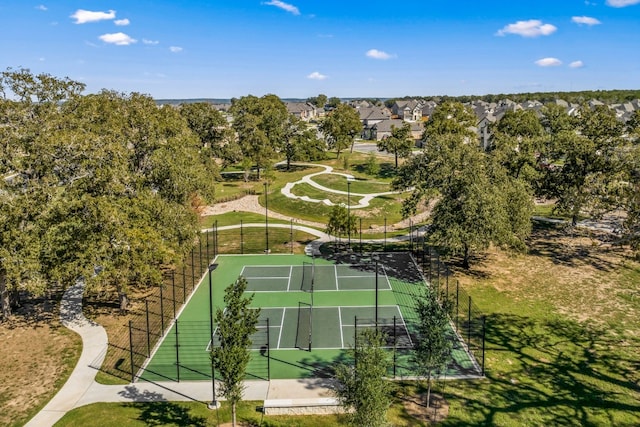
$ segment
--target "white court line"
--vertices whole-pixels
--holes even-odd
[[[383,267],[384,276],[386,280],[387,285],[389,290],[393,290],[392,289],[388,276],[386,272],[386,269]]]
[[[402,322],[402,326],[403,325],[410,343],[411,347],[413,347],[413,343],[409,332],[401,312],[400,311],[398,306],[399,315],[401,316],[399,316]]]
[[[334,265],[335,280],[336,286],[336,290],[339,290],[338,281],[337,265]]]
[[[213,334],[205,350],[205,351],[210,352],[212,348],[213,344],[213,338],[216,334],[218,329],[217,325],[214,330]]]
[[[247,279],[252,280],[261,280],[280,279],[289,279],[289,276],[266,276],[268,277],[262,276],[257,276],[255,277],[246,277]]]
[[[290,266],[289,275],[289,277],[287,285],[287,292],[291,291],[290,290],[290,286],[291,282],[292,272],[293,266]]]
[[[338,307],[340,327],[341,347],[344,348],[344,344],[343,329],[342,318],[341,313],[341,309],[342,308]]]
[[[339,275],[338,278],[368,278],[375,279],[375,275]]]
[[[286,309],[286,308],[287,307],[283,308],[279,334],[278,339],[276,350],[280,348],[280,344],[283,327]]]

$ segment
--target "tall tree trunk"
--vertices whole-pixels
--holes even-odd
[[[463,268],[468,269],[469,269],[470,264],[469,263],[469,248],[467,244],[464,244],[464,249],[463,264]]]
[[[119,302],[119,306],[121,313],[123,313],[127,311],[129,302],[127,294],[124,290],[120,289],[118,291]]]
[[[232,426],[235,427],[236,425],[236,404],[234,401],[231,406],[232,414]]]
[[[394,152],[395,158],[395,168],[397,171],[398,167],[398,156],[397,152],[398,151]]]
[[[430,370],[427,379],[427,389],[426,404],[426,408],[429,409],[430,405],[430,401],[431,383],[431,372]]]
[[[0,268],[0,307],[2,315],[2,320],[5,321],[11,316],[11,312],[10,295],[8,288],[7,290],[6,272]]]

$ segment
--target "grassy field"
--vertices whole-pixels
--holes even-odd
[[[0,323],[0,395],[0,426],[21,426],[37,413],[50,400],[69,377],[81,352],[81,341],[79,336],[60,324],[58,305],[59,293],[53,293],[51,297],[32,300],[19,309],[9,321]]]
[[[582,232],[567,235],[563,228],[540,226],[534,230],[528,255],[510,255],[495,250],[480,258],[470,272],[457,271],[456,275],[471,293],[476,304],[487,313],[487,381],[447,383],[450,413],[443,425],[469,425],[532,426],[555,425],[625,426],[640,425],[640,373],[640,264],[624,250],[606,242],[606,238]]]
[[[150,403],[115,404],[103,403],[89,405],[70,412],[54,425],[58,427],[70,427],[96,425],[94,420],[100,420],[100,427],[131,427],[155,425],[160,426],[214,426],[230,422],[231,418],[230,409],[226,403],[217,411],[208,410],[206,404],[197,402],[155,402]],[[310,416],[282,417],[278,416],[264,417],[256,410],[263,402],[246,401],[240,404],[238,408],[237,420],[242,425],[246,425],[270,427],[288,427],[292,426],[305,427],[344,425],[340,416]]]
[[[332,174],[323,174],[312,177],[313,181],[325,187],[340,191],[346,192],[349,190],[353,193],[368,194],[375,193],[379,193],[391,191],[391,187],[389,183],[371,181],[372,177],[368,176],[354,180],[348,181],[344,176]]]

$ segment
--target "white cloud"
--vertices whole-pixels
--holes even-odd
[[[76,19],[75,24],[82,24],[92,22],[97,22],[103,20],[110,20],[115,19],[116,13],[114,10],[109,10],[108,12],[96,11],[90,11],[79,9],[73,14],[69,17]]]
[[[584,16],[575,16],[570,20],[575,23],[579,24],[590,25],[588,26],[601,24],[601,23],[598,19],[590,17]]]
[[[266,5],[274,6],[281,9],[293,14],[294,15],[300,15],[300,13],[299,9],[295,6],[291,4],[289,4],[279,0],[272,0],[268,2],[263,3]]]
[[[142,42],[143,44],[148,45],[155,45],[159,44],[159,41],[155,40],[144,39],[143,37]]]
[[[316,71],[312,73],[307,76],[308,79],[317,80],[324,80],[328,78],[328,76],[322,74]]]
[[[177,53],[182,51],[183,49],[182,47],[176,46],[170,46],[169,49],[172,53]]]
[[[130,24],[130,20],[125,18],[126,19],[115,20],[114,23],[117,26],[126,26]]]
[[[546,36],[554,33],[558,28],[551,24],[545,24],[539,20],[528,20],[526,21],[518,21],[512,24],[509,24],[495,34],[501,36],[508,34],[514,34],[526,37],[537,37],[542,35]]]
[[[578,60],[570,63],[569,66],[571,68],[580,68],[584,67],[584,65],[583,61]]]
[[[106,43],[118,45],[128,45],[136,43],[137,41],[126,34],[121,32],[116,33],[104,34],[100,36],[99,35],[99,39]]]
[[[41,4],[41,5],[36,6],[36,10],[37,9],[41,11],[46,11],[49,9],[46,6]]]
[[[383,51],[382,51],[375,49],[371,49],[367,51],[365,55],[370,58],[382,60],[387,60],[392,58],[396,56],[395,55],[391,55]]]
[[[606,4],[612,7],[620,8],[633,5],[638,4],[640,3],[640,0],[606,0]]]
[[[539,60],[535,61],[535,64],[542,67],[545,67],[560,66],[562,63],[559,59],[551,57],[546,57],[548,58],[543,58]]]

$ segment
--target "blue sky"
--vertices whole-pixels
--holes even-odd
[[[304,98],[322,93],[340,97],[399,97],[407,95],[450,95],[615,89],[640,89],[640,0],[495,0],[491,1],[429,0],[406,2],[381,1],[221,0],[168,1],[132,0],[90,1],[60,0],[53,1],[5,0],[0,3],[0,69],[23,67],[84,82],[89,94],[105,88],[123,92],[142,92],[157,98],[226,98],[273,93],[279,96]]]

